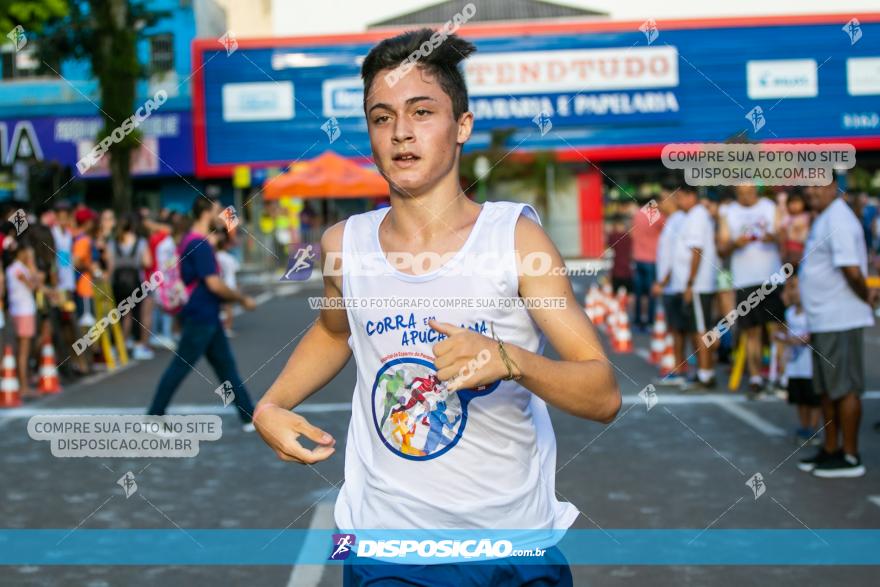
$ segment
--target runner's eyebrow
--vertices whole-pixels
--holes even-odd
[[[413,97],[406,100],[405,104],[410,105],[417,102],[425,100],[436,101],[435,99],[429,96],[416,96],[418,97]],[[389,105],[385,103],[378,103],[369,108],[368,112],[372,112],[374,109],[379,108],[385,109],[393,112],[393,108]]]

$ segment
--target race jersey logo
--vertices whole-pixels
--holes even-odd
[[[372,391],[373,418],[375,427],[385,446],[399,456],[414,460],[425,460],[438,457],[452,448],[463,435],[468,415],[468,403],[476,397],[487,395],[497,388],[501,381],[477,388],[449,392],[436,375],[436,369],[430,361],[414,357],[405,357],[392,360],[384,364],[377,374]]]

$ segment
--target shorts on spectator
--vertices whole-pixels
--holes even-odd
[[[679,293],[673,294],[663,294],[663,306],[666,320],[669,330],[678,332],[682,332],[686,331],[687,324],[683,310],[683,295]]]
[[[16,335],[21,338],[33,338],[36,333],[36,315],[23,315],[21,316],[12,316],[12,318]]]
[[[819,395],[814,389],[813,384],[811,379],[801,378],[790,378],[787,385],[788,397],[788,403],[795,405],[804,405],[813,407],[817,407],[821,404]]]
[[[753,308],[744,314],[740,314],[736,321],[736,325],[745,329],[763,325],[784,322],[785,307],[781,297],[781,286],[777,286]],[[736,289],[736,302],[737,306],[744,302],[748,303],[748,297],[754,292],[762,289],[762,285],[751,287]]]
[[[827,394],[833,400],[840,399],[848,393],[864,394],[863,335],[863,328],[842,331],[815,333],[810,333],[810,343],[813,349],[813,381],[817,394]]]
[[[704,333],[712,329],[716,325],[712,318],[712,302],[716,293],[694,293],[690,304],[686,304],[682,296],[683,313],[686,321],[684,331],[688,333]]]

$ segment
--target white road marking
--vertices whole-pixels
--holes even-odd
[[[317,538],[310,532],[306,537],[290,576],[287,587],[314,587],[319,584],[323,576],[326,566],[322,564],[307,564],[303,562],[306,552],[326,548],[329,556],[330,550],[330,544],[324,544],[316,543]],[[333,514],[335,501],[335,495],[324,499],[317,504],[309,526],[309,530],[321,530],[332,529],[336,527]]]
[[[868,495],[868,500],[872,502],[876,506],[880,507],[880,495]]]
[[[785,436],[786,432],[781,428],[764,419],[753,412],[744,408],[738,403],[719,401],[716,400],[714,403],[724,410],[767,436]]]

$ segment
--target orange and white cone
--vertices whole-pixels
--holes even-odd
[[[616,340],[619,317],[618,304],[615,298],[612,297],[608,299],[606,326],[606,331],[611,340],[613,346]]]
[[[622,286],[618,288],[617,295],[617,299],[620,306],[624,311],[628,311],[628,295],[627,291],[625,287]]]
[[[601,290],[597,287],[595,290],[593,306],[593,314],[591,318],[595,326],[600,326],[604,325],[607,312],[603,294]]]
[[[595,309],[596,307],[596,290],[595,286],[589,287],[589,289],[585,297],[584,308],[586,314],[591,321],[593,321],[596,313]]]
[[[16,370],[16,359],[11,345],[6,345],[2,362],[2,379],[0,379],[0,408],[14,408],[22,405],[19,383]]]
[[[673,339],[671,334],[667,334],[665,340],[665,347],[659,367],[660,367],[660,376],[665,377],[674,371],[676,364]]]
[[[625,306],[618,309],[617,332],[615,337],[616,345],[616,352],[621,353],[631,353],[633,350],[633,345],[632,334],[629,325],[627,312]]]
[[[664,312],[660,309],[656,315],[652,333],[649,362],[655,365],[659,365],[662,361],[666,345],[667,329]]]
[[[41,348],[41,359],[39,373],[39,391],[43,394],[56,394],[62,391],[55,361],[55,354],[51,341],[47,336]]]

